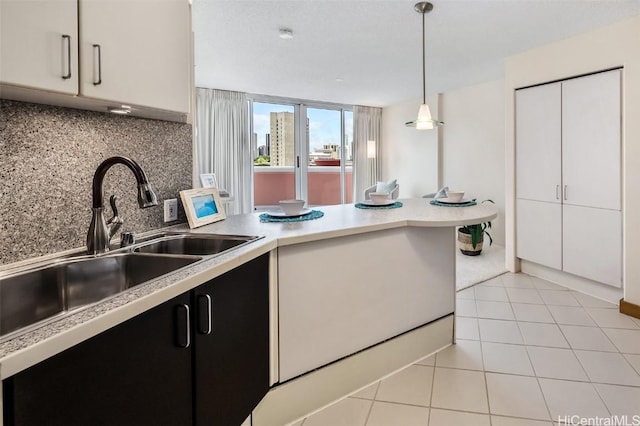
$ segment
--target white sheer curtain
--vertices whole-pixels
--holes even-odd
[[[251,211],[251,172],[249,134],[249,115],[247,99],[244,93],[202,88],[196,88],[196,126],[195,161],[196,177],[201,173],[215,173],[219,187],[228,191],[236,201],[229,203],[227,214],[236,214],[247,213]]]
[[[364,190],[368,187],[374,184],[380,179],[381,173],[381,130],[382,108],[359,106],[354,106],[353,111],[354,133],[353,131],[354,145],[354,167],[355,171],[354,182],[354,201],[356,202],[364,200]],[[368,145],[375,148],[373,152],[367,150]]]

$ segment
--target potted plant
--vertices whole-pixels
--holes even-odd
[[[460,251],[465,255],[476,256],[481,253],[485,234],[488,236],[490,246],[493,241],[491,236],[488,231],[492,225],[490,221],[488,222],[470,225],[461,226],[458,230],[458,238]],[[486,200],[482,202],[488,201],[492,203],[494,202],[491,200]]]

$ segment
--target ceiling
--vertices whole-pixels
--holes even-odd
[[[421,97],[421,15],[412,9],[417,0],[193,0],[193,24],[195,36],[195,86],[328,102],[374,106],[384,106]],[[640,0],[433,0],[434,10],[426,16],[427,64],[427,95],[501,78],[504,72],[504,57],[640,14]],[[294,38],[287,41],[279,38],[279,28],[292,29]]]

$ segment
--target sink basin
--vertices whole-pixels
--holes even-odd
[[[188,234],[165,234],[161,237],[144,243],[140,243],[134,250],[135,252],[148,253],[171,254],[196,255],[215,255],[251,242],[259,238],[254,236],[223,235],[209,234]]]
[[[97,257],[89,257],[63,260],[35,270],[30,270],[14,275],[0,278],[0,337],[4,336],[39,322],[78,308],[97,302],[148,281],[193,263],[202,258],[194,256],[173,256],[136,253],[120,253]]]

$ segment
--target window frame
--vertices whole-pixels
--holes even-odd
[[[253,102],[268,103],[280,105],[289,105],[294,107],[294,149],[298,166],[294,165],[295,187],[296,198],[308,198],[308,180],[309,168],[308,161],[299,161],[300,158],[309,158],[309,142],[306,137],[306,130],[307,108],[340,111],[340,158],[346,158],[345,123],[346,119],[345,112],[353,112],[354,105],[336,103],[257,94],[247,94],[249,119],[248,158],[251,165],[251,202],[252,210],[256,211],[254,187],[254,171],[252,153],[252,141],[254,129],[253,110]],[[340,188],[341,194],[340,203],[345,204],[347,196],[346,191],[346,161],[340,161]],[[355,158],[352,158],[352,174],[355,175]],[[260,209],[274,207],[272,206],[259,206]]]

